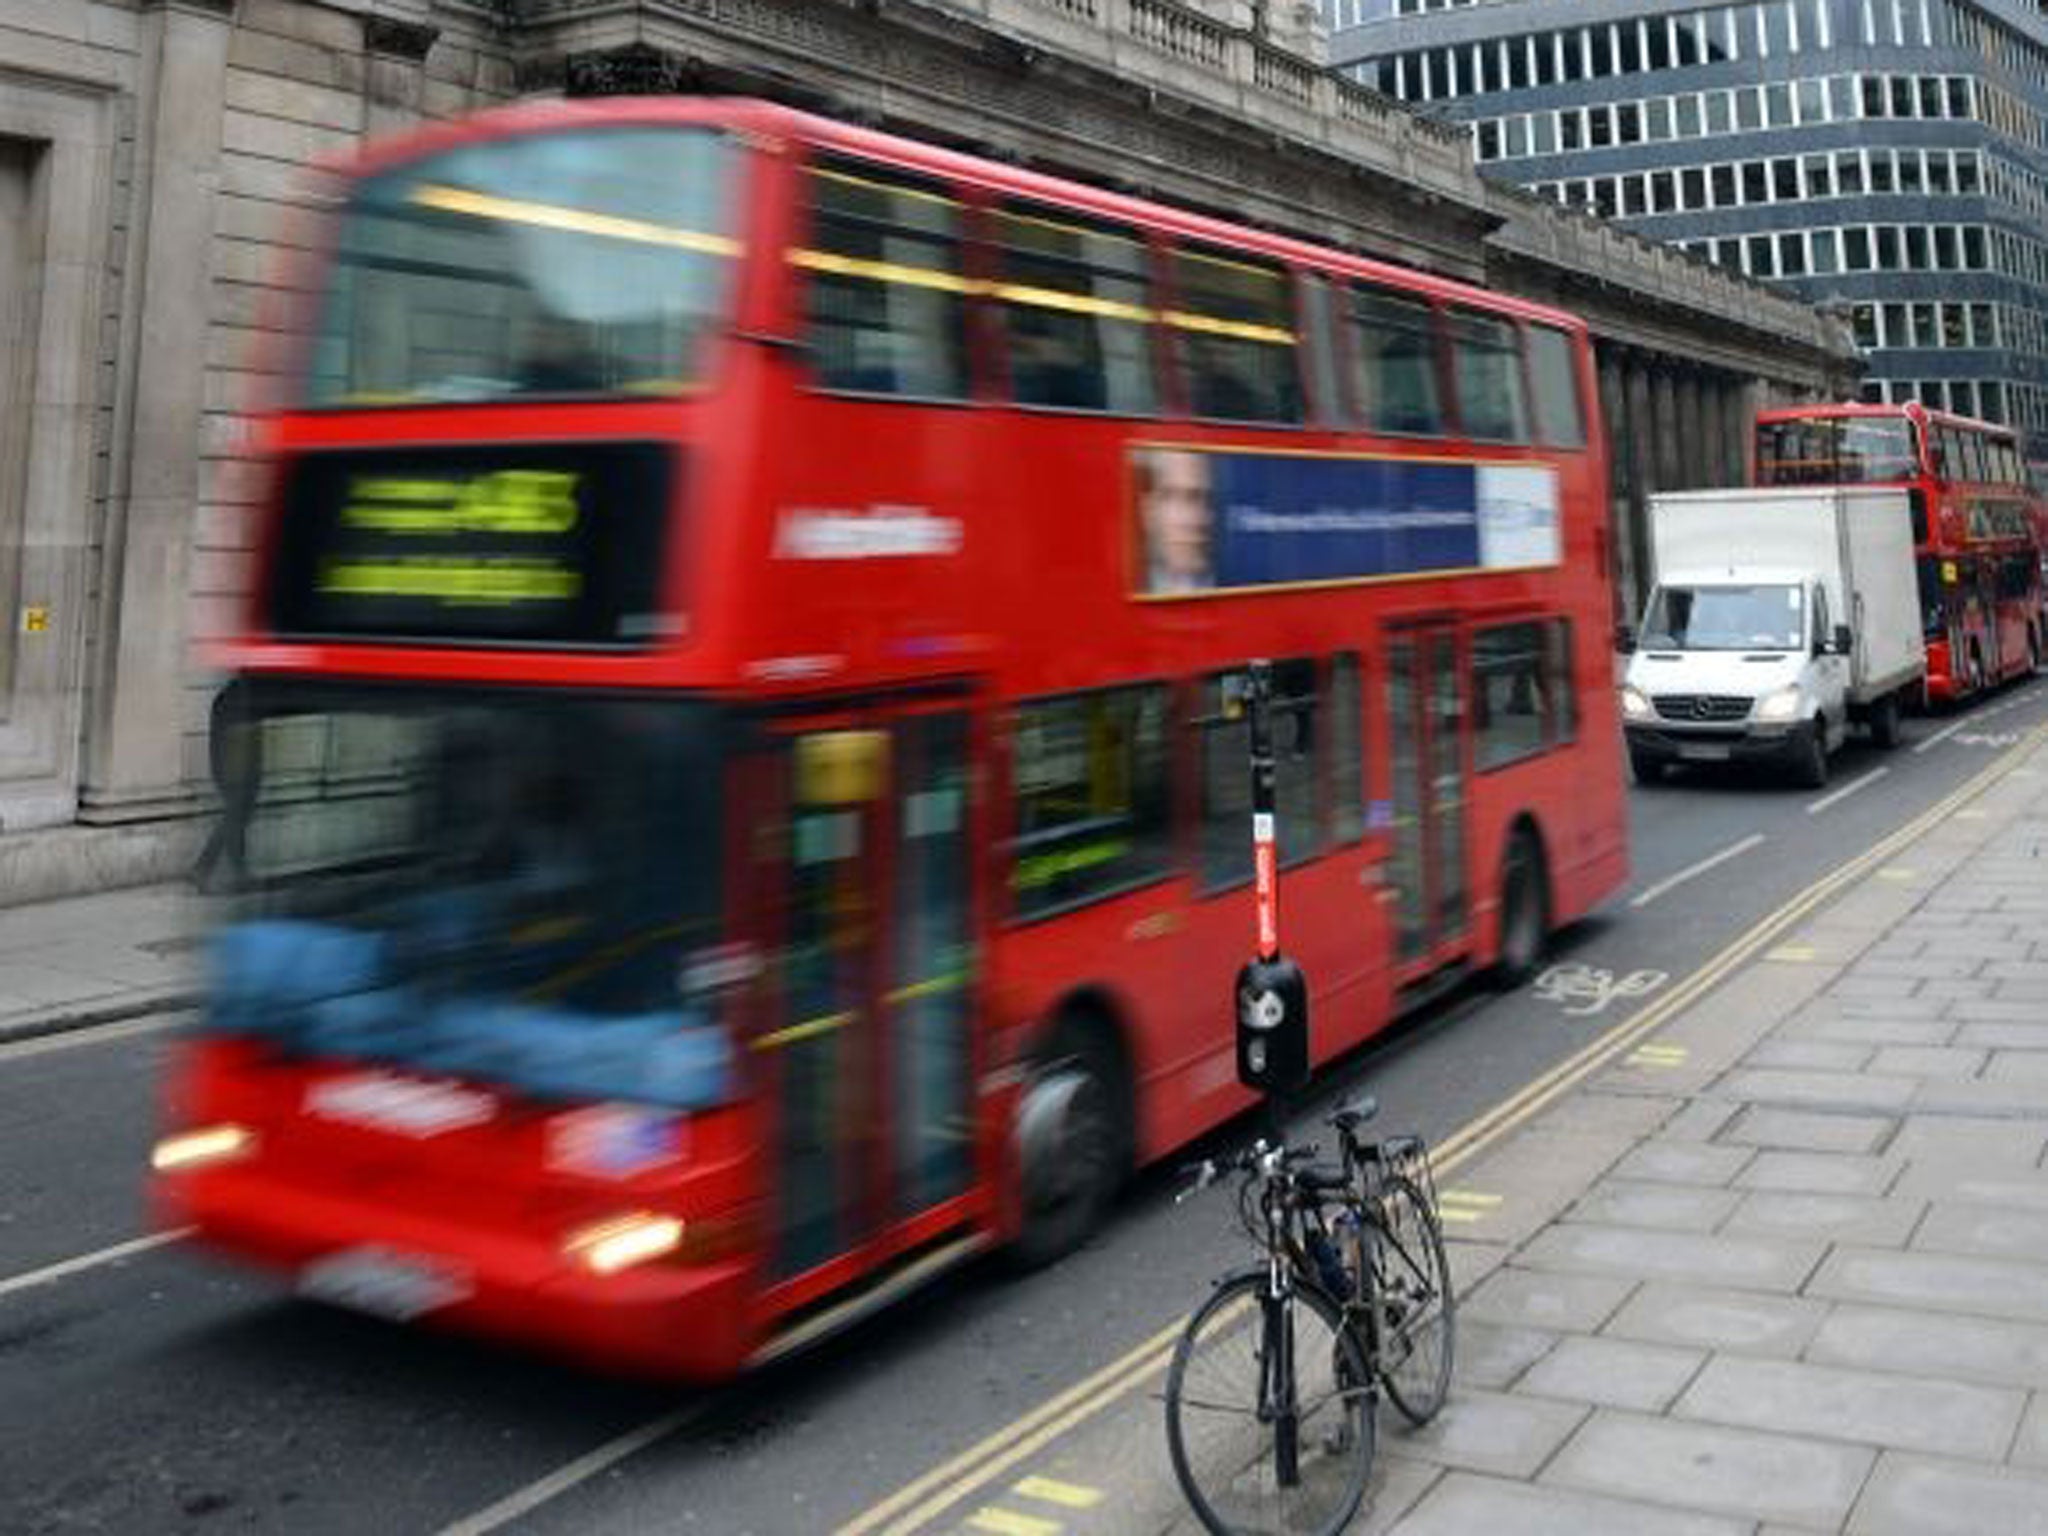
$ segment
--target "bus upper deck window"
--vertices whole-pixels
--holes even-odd
[[[1291,287],[1286,271],[1233,258],[1180,249],[1174,256],[1174,304],[1165,317],[1177,332],[1181,374],[1190,414],[1207,419],[1298,424],[1306,419]]]
[[[1585,444],[1585,426],[1578,388],[1576,361],[1571,338],[1565,333],[1539,324],[1528,329],[1529,360],[1538,436],[1543,443],[1577,448]]]
[[[1440,434],[1443,429],[1434,312],[1426,302],[1361,288],[1354,291],[1352,341],[1357,402],[1367,428],[1380,432],[1425,435]]]
[[[1453,312],[1450,326],[1457,397],[1463,431],[1469,436],[1493,441],[1526,442],[1530,434],[1516,327],[1501,319],[1468,312]]]
[[[811,175],[811,245],[791,252],[792,264],[807,271],[806,302],[817,377],[828,390],[956,401],[967,397],[966,296],[959,202],[939,191],[863,165],[827,165]]]
[[[1147,415],[1156,409],[1153,354],[1154,316],[1148,297],[1147,251],[1137,232],[1096,226],[1064,212],[1018,208],[993,215],[998,275],[995,288],[1008,344],[1009,398],[1023,405]]]

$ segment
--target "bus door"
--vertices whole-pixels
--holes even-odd
[[[1391,855],[1387,866],[1395,902],[1396,976],[1404,980],[1452,960],[1466,948],[1469,934],[1466,870],[1466,795],[1461,688],[1456,634],[1448,626],[1428,626],[1392,631],[1387,642],[1386,730],[1391,764]]]
[[[754,838],[775,955],[768,1012],[752,1038],[771,1157],[765,1173],[775,1278],[793,1277],[863,1248],[893,1221],[962,1193],[971,1182],[970,938],[966,812],[967,738],[964,716],[915,716],[885,728],[865,719],[791,731],[774,736],[764,778],[782,788],[770,813],[782,835]]]

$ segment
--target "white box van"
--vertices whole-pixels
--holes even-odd
[[[1650,500],[1650,528],[1655,576],[1638,635],[1623,637],[1630,656],[1622,691],[1624,730],[1637,780],[1655,783],[1669,764],[1770,759],[1811,787],[1826,782],[1829,756],[1845,740],[1852,721],[1864,723],[1880,746],[1896,743],[1900,708],[1920,701],[1925,673],[1910,507],[1905,490],[1826,487],[1667,493]]]

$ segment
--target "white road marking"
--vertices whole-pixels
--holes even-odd
[[[1889,774],[1889,768],[1878,767],[1808,804],[1805,808],[1806,814],[1815,815]]]
[[[179,1009],[168,1014],[35,1036],[0,1045],[0,1062],[22,1059],[52,1052],[164,1031],[176,1027],[190,1010]]]
[[[1916,755],[1926,752],[1939,743],[1963,729],[1973,721],[1967,716],[1953,722],[1939,731],[1914,745],[1911,750]]]
[[[110,1263],[181,1240],[193,1230],[188,1227],[147,1235],[5,1279],[0,1281],[0,1297],[48,1284],[105,1264]]]
[[[1766,842],[1766,836],[1760,832],[1752,834],[1654,884],[1631,898],[1630,907],[1638,909],[1643,908],[1682,884]]]
[[[701,1404],[674,1410],[622,1434],[479,1511],[444,1528],[437,1536],[485,1536],[625,1459],[671,1435],[702,1414],[706,1408]]]

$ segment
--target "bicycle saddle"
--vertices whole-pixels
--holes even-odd
[[[1379,1107],[1376,1096],[1365,1092],[1341,1107],[1328,1117],[1330,1123],[1341,1132],[1348,1135],[1375,1116]]]

